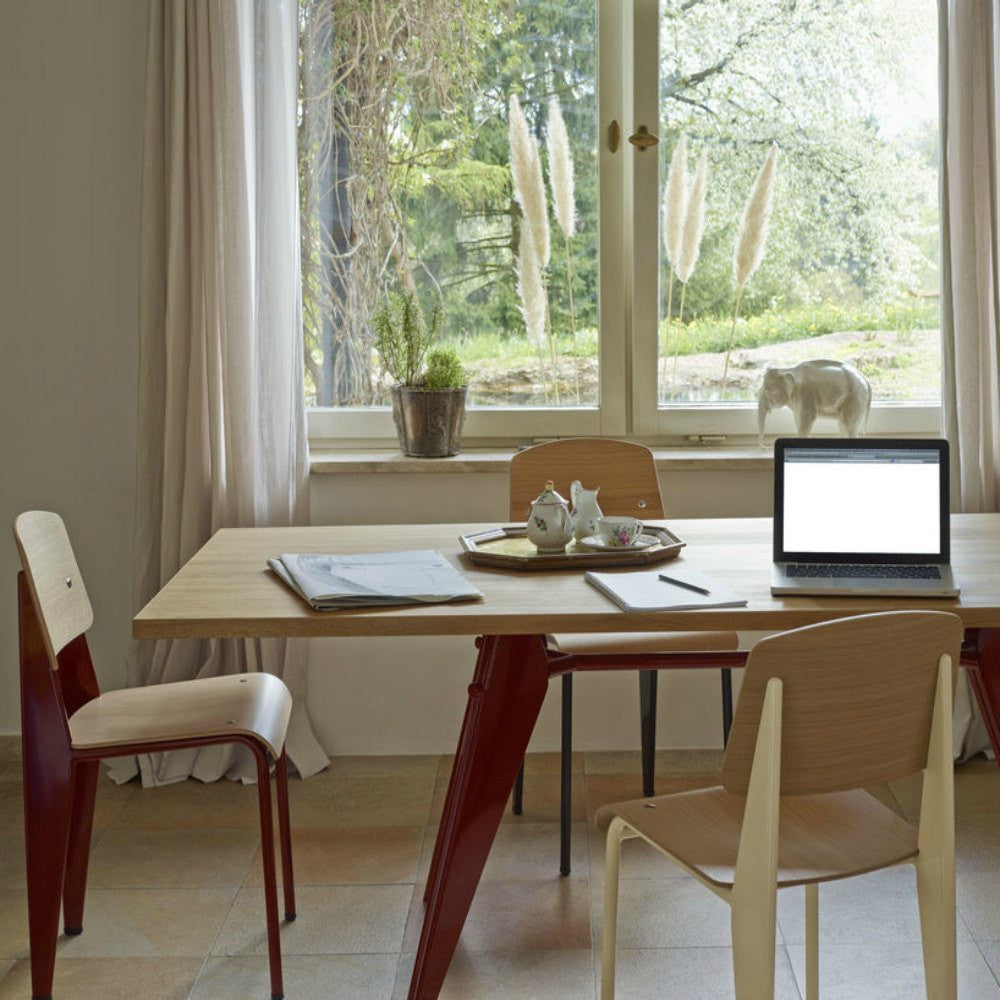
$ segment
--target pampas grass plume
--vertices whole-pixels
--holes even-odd
[[[534,241],[527,226],[521,227],[517,265],[517,288],[521,302],[521,311],[529,338],[540,351],[544,344],[546,335],[546,299],[540,266],[536,255]]]
[[[511,95],[509,105],[510,163],[516,198],[521,206],[525,224],[534,243],[536,258],[541,268],[548,266],[550,255],[550,238],[546,198],[538,144],[530,132],[522,109],[516,95]]]
[[[699,256],[704,227],[708,164],[706,154],[702,152],[688,198],[678,260],[675,266],[678,280],[685,283],[690,279]]]
[[[558,99],[554,97],[549,101],[547,139],[549,176],[555,218],[565,237],[569,239],[575,235],[576,215],[575,211],[573,166],[568,135]]]
[[[676,269],[681,251],[687,208],[687,147],[686,136],[682,133],[674,149],[664,194],[663,215],[663,231],[665,248],[671,265]]]
[[[733,271],[736,284],[741,287],[747,283],[760,265],[763,256],[771,212],[778,154],[778,145],[774,143],[761,167],[741,217],[738,234],[734,250]]]

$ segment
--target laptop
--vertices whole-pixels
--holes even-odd
[[[773,595],[954,597],[959,595],[950,567],[949,496],[949,458],[947,441],[934,439],[829,439],[785,438],[775,442],[774,531],[774,564],[771,591]]]

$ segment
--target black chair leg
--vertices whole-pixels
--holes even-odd
[[[732,723],[733,711],[732,677],[730,668],[721,668],[722,709],[723,725],[723,740],[724,748],[727,744]]]
[[[512,805],[512,813],[515,815],[521,815],[523,811],[524,762],[523,758],[517,774],[513,788]]]
[[[652,797],[655,793],[655,763],[657,692],[658,673],[654,670],[640,670],[639,675],[641,729],[641,744],[643,797]]]
[[[572,802],[572,716],[573,712],[572,695],[573,689],[572,685],[573,677],[572,673],[562,674],[561,763],[560,834],[560,874],[567,877],[570,873]]]

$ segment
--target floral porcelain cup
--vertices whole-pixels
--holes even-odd
[[[627,548],[632,546],[639,537],[642,531],[642,522],[636,518],[621,516],[623,517],[602,517],[598,519],[598,532],[605,545],[611,548]]]
[[[540,554],[564,552],[567,543],[574,538],[574,525],[567,501],[554,490],[554,481],[546,481],[545,488],[532,505],[527,524],[527,537],[536,547]]]

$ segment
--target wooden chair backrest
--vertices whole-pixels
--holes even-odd
[[[574,438],[539,444],[516,453],[511,461],[510,471],[509,516],[512,521],[525,521],[531,504],[541,492],[547,480],[553,480],[557,491],[570,502],[570,483],[576,478],[588,489],[600,487],[598,502],[603,513],[614,516],[631,516],[643,519],[659,519],[665,516],[652,452],[644,446],[620,440],[597,438]]]
[[[868,786],[915,773],[926,766],[940,656],[948,655],[955,670],[958,665],[963,632],[961,620],[953,614],[930,611],[904,611],[864,615],[801,628],[761,640],[751,651],[722,768],[722,785],[738,794],[746,794],[767,681],[778,676],[783,684],[782,715],[781,794],[815,794]]]
[[[20,557],[37,613],[46,651],[53,669],[58,669],[58,654],[73,640],[85,633],[93,625],[93,611],[62,519],[57,514],[43,511],[31,511],[20,514],[14,521],[14,534]]]

